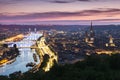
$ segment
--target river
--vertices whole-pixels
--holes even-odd
[[[35,51],[35,49],[31,49],[27,47],[29,47],[36,43],[35,40],[36,40],[43,35],[39,33],[30,33],[29,35],[25,36],[26,37],[22,40],[18,42],[14,42],[13,44],[9,45],[9,47],[13,46],[14,43],[15,45],[16,43],[17,47],[22,47],[20,48],[19,48],[20,54],[17,58],[16,56],[16,60],[12,63],[10,64],[6,64],[2,67],[0,67],[0,75],[8,75],[14,72],[18,71],[25,72],[32,68],[33,67],[26,67],[26,64],[32,62],[37,64],[40,63],[40,60],[36,52]],[[33,54],[35,53],[37,55],[37,62],[34,61]],[[26,47],[28,48],[23,48]]]

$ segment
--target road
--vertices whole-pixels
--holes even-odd
[[[8,38],[4,40],[0,41],[0,43],[11,42],[13,42],[24,38],[24,35],[22,34],[18,34],[18,35]]]
[[[45,71],[45,72],[50,70],[50,69],[54,64],[54,59],[57,63],[58,61],[58,56],[56,55],[55,54],[49,47],[47,44],[45,44],[46,41],[44,37],[41,37],[41,38],[38,44],[38,47],[40,50],[41,59],[40,57],[42,63],[43,61],[43,57],[41,56],[45,56],[43,55],[48,54],[49,56],[50,57],[48,63],[47,61],[47,66],[42,69]]]

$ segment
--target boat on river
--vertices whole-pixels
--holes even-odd
[[[37,56],[34,52],[33,57],[35,62],[37,62]]]
[[[32,67],[36,65],[35,63],[31,62],[29,63],[28,64],[27,62],[26,67]]]

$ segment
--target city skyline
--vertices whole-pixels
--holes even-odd
[[[79,24],[86,25],[90,24],[91,19],[93,21],[95,25],[103,24],[119,24],[120,20],[120,4],[119,6],[120,0],[105,0],[107,1],[101,0],[4,0],[0,0],[0,10],[1,8],[0,15],[0,23],[3,24],[69,24],[74,24],[78,25]]]

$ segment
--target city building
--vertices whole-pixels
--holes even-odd
[[[115,42],[114,44],[112,35],[109,35],[109,43],[106,43],[106,47],[115,47]]]
[[[95,34],[93,29],[92,22],[91,23],[89,35],[87,31],[85,33],[85,42],[90,46],[94,46],[94,40]]]

